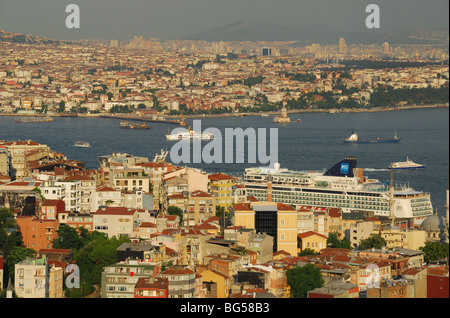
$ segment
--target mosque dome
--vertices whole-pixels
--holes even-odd
[[[430,232],[438,232],[442,231],[446,229],[446,218],[441,216],[436,215],[432,215],[430,216],[429,216],[424,220],[420,226],[422,230],[424,230]]]

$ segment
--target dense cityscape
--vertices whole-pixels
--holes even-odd
[[[247,168],[240,179],[226,171],[211,173],[205,170],[170,162],[167,151],[156,149],[147,156],[112,151],[96,158],[99,166],[89,168],[78,158],[70,158],[30,135],[24,140],[5,140],[6,133],[0,125],[0,298],[181,298],[196,299],[343,298],[448,298],[449,216],[449,190],[447,181],[445,215],[438,215],[432,206],[430,194],[395,183],[392,175],[388,185],[369,178],[353,157],[343,158],[324,173],[289,169],[278,166]],[[342,36],[335,44],[310,43],[297,47],[293,41],[276,42],[177,40],[165,41],[138,36],[127,40],[61,41],[0,30],[0,115],[23,125],[44,125],[55,118],[119,118],[123,129],[149,129],[152,122],[167,124],[167,128],[186,127],[186,118],[276,115],[272,121],[282,124],[290,121],[289,114],[306,112],[343,113],[448,108],[449,98],[448,34],[422,34],[421,40],[443,38],[443,44],[348,44]],[[200,131],[199,137],[187,129],[188,139],[210,138]],[[80,149],[91,146],[87,141],[80,141],[74,145]],[[183,134],[173,140],[185,139]]]

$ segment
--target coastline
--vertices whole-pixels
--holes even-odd
[[[369,109],[357,108],[359,109],[301,109],[287,110],[287,114],[308,113],[330,113],[334,114],[339,113],[353,113],[376,112],[398,111],[405,110],[431,108],[449,108],[448,102],[447,104],[422,105],[406,106],[382,107],[377,107]],[[36,117],[45,117],[49,116],[56,117],[85,118],[113,118],[124,119],[145,120],[152,121],[153,117],[152,116],[121,114],[120,113],[114,114],[103,113],[95,114],[81,114],[77,113],[73,114],[48,113],[44,114],[38,113],[4,113],[0,112],[0,116]],[[266,114],[270,116],[278,115],[280,111],[272,111],[264,112],[239,113],[207,114],[200,115],[198,114],[192,115],[162,115],[160,116],[169,119],[179,119],[180,117],[187,118],[219,118],[251,116],[261,116],[261,114]],[[170,123],[174,123],[171,120]]]

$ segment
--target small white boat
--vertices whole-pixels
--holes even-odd
[[[91,147],[90,143],[83,141],[79,141],[75,142],[75,147],[88,148],[89,148]]]
[[[425,165],[419,164],[412,161],[407,157],[406,161],[402,162],[394,162],[389,165],[389,168],[392,169],[396,170],[409,169],[422,169],[426,167]]]

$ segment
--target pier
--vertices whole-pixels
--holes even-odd
[[[141,121],[145,122],[162,123],[169,124],[180,125],[180,121],[179,120],[175,120],[161,119],[150,117],[131,116],[121,115],[101,115],[98,117],[103,118],[109,118],[125,120]]]

